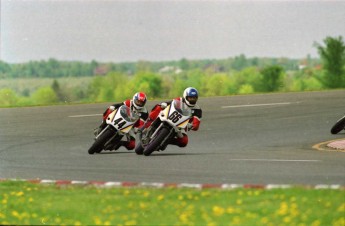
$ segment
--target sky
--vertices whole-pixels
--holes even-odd
[[[223,0],[203,1],[191,0],[187,1],[179,0],[129,0],[1,0],[0,47],[0,60],[10,63],[19,63],[54,58],[58,60],[112,62],[131,62],[140,60],[153,61],[164,61],[185,59],[223,59],[244,54],[248,57],[285,57],[292,58],[319,57],[314,43],[323,44],[323,40],[328,36],[335,37],[341,36],[345,39],[345,1],[319,0],[306,0],[302,1],[294,0],[285,1],[281,0]]]

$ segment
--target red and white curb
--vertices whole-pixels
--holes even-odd
[[[268,185],[260,184],[209,184],[187,183],[163,183],[141,182],[117,182],[89,181],[67,180],[59,180],[37,179],[1,179],[0,177],[0,182],[5,181],[23,181],[38,184],[51,184],[60,186],[67,185],[88,185],[92,186],[105,188],[126,187],[140,187],[163,188],[183,188],[206,189],[212,188],[219,189],[234,189],[238,188],[257,189],[268,189],[266,190],[275,189],[299,188],[314,189],[334,189],[345,190],[345,185],[339,185],[335,184],[331,185],[324,184],[314,185],[299,185],[277,184],[266,184]]]

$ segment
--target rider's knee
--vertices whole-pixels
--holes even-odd
[[[177,138],[177,145],[180,147],[186,147],[188,143],[188,137],[189,136],[185,135],[181,138]]]
[[[135,147],[135,140],[131,140],[127,142],[124,146],[125,146],[127,150],[133,150]]]

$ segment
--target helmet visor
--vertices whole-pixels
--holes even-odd
[[[198,97],[194,96],[187,96],[186,98],[189,103],[192,104],[196,104]]]
[[[136,99],[134,100],[136,105],[140,107],[144,107],[145,103],[145,101],[141,101],[141,100]]]

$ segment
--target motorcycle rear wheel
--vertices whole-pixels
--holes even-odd
[[[115,132],[111,131],[113,130],[107,129],[101,136],[97,138],[93,144],[89,149],[88,152],[89,154],[100,153],[104,147],[104,145],[107,141],[113,134]]]
[[[162,142],[168,135],[170,132],[168,128],[164,127],[162,127],[155,138],[147,145],[143,152],[144,155],[147,156],[151,155],[151,153],[158,149]]]
[[[345,128],[345,116],[344,116],[340,119],[339,119],[331,129],[331,133],[333,134],[337,134],[338,133]]]

